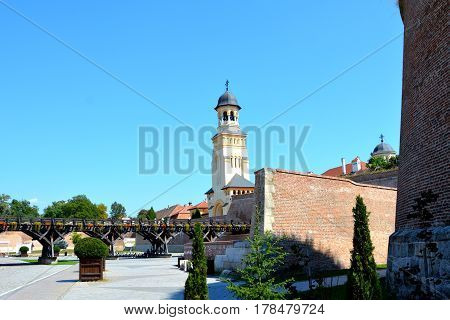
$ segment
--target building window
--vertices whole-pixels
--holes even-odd
[[[223,119],[224,121],[228,121],[228,116],[226,111],[224,111],[223,114]]]
[[[230,120],[233,121],[235,120],[234,112],[232,110],[230,113]]]

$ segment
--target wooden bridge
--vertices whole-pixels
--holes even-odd
[[[153,221],[133,219],[125,219],[121,221],[109,220],[60,219],[56,218],[30,219],[9,218],[0,218],[0,232],[13,231],[20,231],[38,241],[43,247],[41,258],[54,258],[53,246],[54,242],[64,238],[67,234],[74,232],[82,232],[91,237],[100,239],[110,247],[110,255],[114,255],[113,245],[117,239],[122,239],[125,234],[131,232],[141,235],[144,239],[149,241],[151,246],[151,255],[168,255],[168,242],[182,232],[192,238],[193,236],[193,230],[195,222],[188,220],[182,221],[178,220],[173,222],[160,220]],[[250,225],[246,224],[220,223],[215,223],[212,221],[201,223],[205,243],[217,240],[225,233],[240,234],[245,234],[250,232]]]

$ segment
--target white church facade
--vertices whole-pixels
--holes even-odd
[[[254,185],[249,179],[249,162],[246,141],[246,134],[242,132],[239,125],[240,107],[235,96],[228,89],[228,82],[227,80],[225,93],[221,95],[215,108],[218,119],[218,125],[217,132],[212,139],[213,144],[212,165],[212,188],[206,192],[208,203],[208,212],[210,217],[215,217],[227,215],[233,196],[243,194],[254,192]]]

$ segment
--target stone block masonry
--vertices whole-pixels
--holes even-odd
[[[323,269],[348,268],[350,263],[350,252],[352,248],[353,228],[353,218],[352,209],[355,204],[357,195],[361,195],[368,209],[371,213],[369,217],[372,240],[375,248],[374,253],[375,259],[378,264],[386,263],[388,250],[388,237],[394,230],[396,195],[396,189],[387,187],[359,184],[347,179],[316,175],[276,169],[261,169],[255,173],[256,177],[255,202],[264,216],[264,229],[272,231],[277,235],[288,235],[303,245],[310,246],[312,265]]]

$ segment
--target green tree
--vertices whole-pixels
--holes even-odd
[[[64,205],[67,203],[64,201],[53,201],[51,205],[44,209],[44,213],[43,217],[48,218],[64,218]]]
[[[10,214],[10,205],[9,200],[10,202],[11,198],[9,195],[4,194],[0,194],[0,215],[4,216]]]
[[[99,216],[99,219],[106,219],[108,218],[107,207],[105,204],[101,203],[97,205],[98,212]]]
[[[192,247],[192,266],[185,284],[185,291],[184,296],[185,300],[208,300],[207,274],[207,265],[205,252],[205,248],[203,240],[203,235],[202,226],[200,223],[196,223],[194,227],[194,235]]]
[[[367,165],[368,168],[373,171],[383,170],[392,169],[398,167],[398,156],[394,156],[387,158],[383,156],[373,156],[368,160]]]
[[[31,206],[30,202],[26,200],[21,200],[21,201],[13,199],[11,202],[10,207],[10,211],[11,215],[17,218],[35,218],[39,217],[38,207],[36,206]]]
[[[156,214],[152,206],[149,210],[145,210],[145,209],[140,210],[137,216],[137,218],[141,219],[154,220],[156,219]]]
[[[137,217],[139,219],[143,220],[148,219],[148,211],[144,209],[141,209],[138,214]]]
[[[197,208],[194,213],[193,213],[191,218],[194,219],[196,219],[201,218],[201,214],[198,208]]]
[[[156,215],[155,211],[153,207],[151,207],[148,211],[148,220],[154,220],[156,219]]]
[[[250,251],[243,260],[243,267],[237,270],[239,282],[236,284],[229,280],[227,280],[229,284],[227,288],[236,295],[237,298],[247,300],[269,300],[284,299],[287,293],[286,286],[292,279],[282,281],[277,279],[276,274],[284,262],[287,254],[280,244],[280,239],[276,237],[270,232],[262,232],[261,227],[261,214],[257,208],[255,215],[254,231],[252,236],[248,238],[250,246]]]
[[[354,224],[353,249],[351,252],[351,266],[348,275],[348,281],[347,285],[349,298],[357,300],[371,299],[372,300],[381,298],[381,288],[376,269],[376,265],[373,253],[374,248],[372,244],[369,227],[369,220],[368,218],[370,214],[367,210],[362,197],[358,195],[356,198],[356,204],[353,210]]]
[[[73,197],[67,201],[58,201],[54,202],[48,207],[44,211],[44,217],[51,218],[79,219],[104,219],[104,208],[93,203],[84,195],[78,195]]]
[[[122,204],[115,202],[111,205],[110,216],[113,219],[119,220],[126,217],[126,211],[125,207]]]

